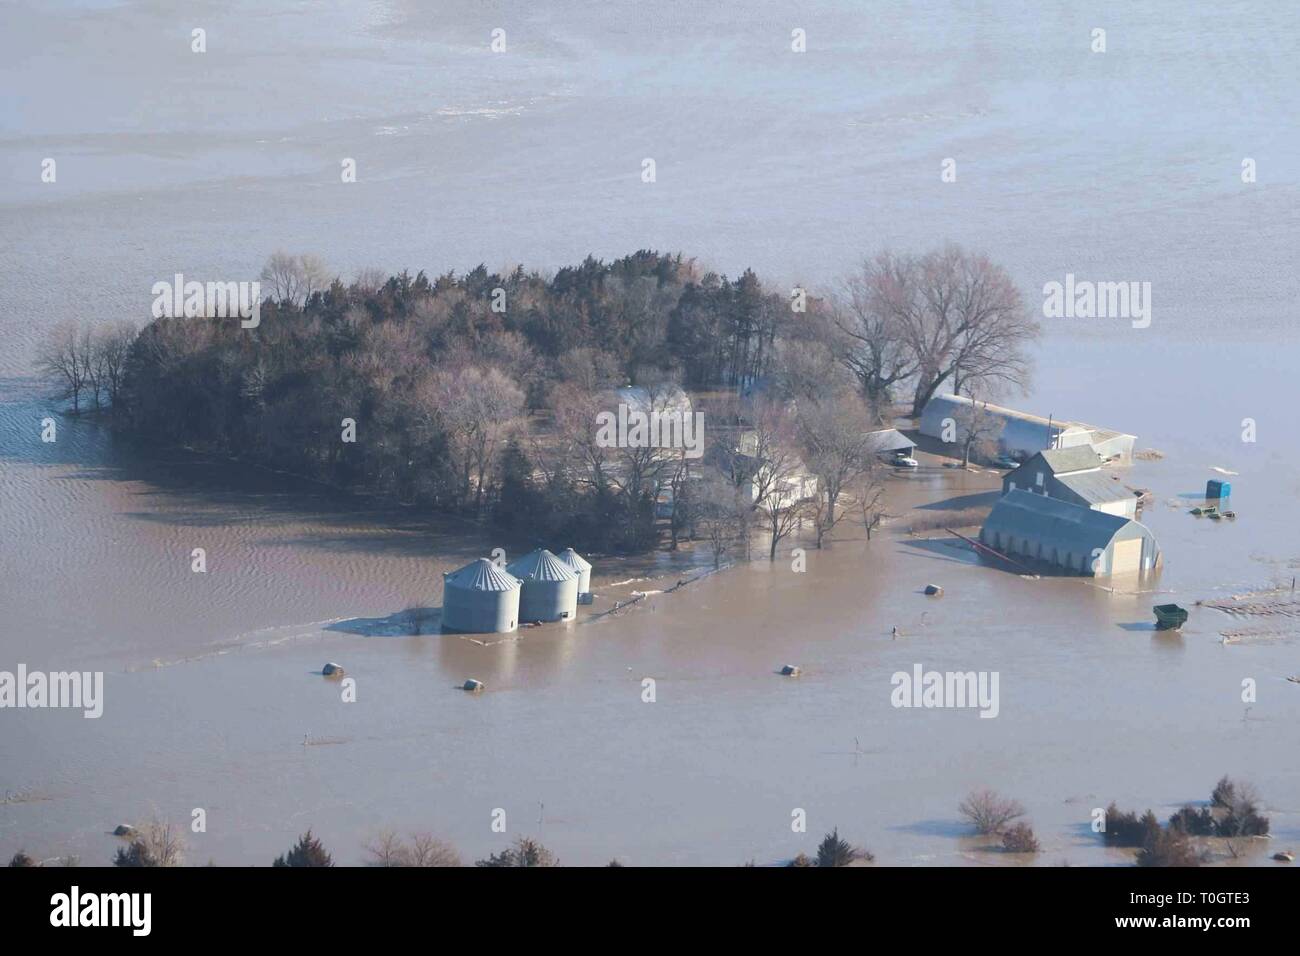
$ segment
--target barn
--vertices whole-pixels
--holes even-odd
[[[1104,460],[1130,461],[1136,437],[1078,422],[1046,418],[984,402],[975,403],[968,397],[950,394],[933,396],[923,409],[919,429],[922,435],[960,444],[965,439],[967,424],[975,417],[992,423],[998,449],[1003,454],[1027,458],[1040,450],[1088,446]]]
[[[1036,562],[1062,572],[1086,575],[1116,575],[1150,571],[1161,566],[1162,555],[1150,530],[1135,520],[1044,495],[1016,489],[1009,491],[996,502],[979,534],[983,544],[1015,559]]]
[[[1045,450],[1037,453],[1003,478],[1003,494],[1019,489],[1084,506],[1096,510],[1129,518],[1136,518],[1138,499],[1112,474],[1102,469],[1102,458],[1089,446],[1076,446],[1070,448]]]

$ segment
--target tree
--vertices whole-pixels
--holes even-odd
[[[115,417],[118,412],[119,399],[121,395],[129,356],[138,333],[136,326],[127,320],[98,328],[93,335],[91,361],[91,376],[97,396],[102,389],[106,395]]]
[[[831,532],[841,518],[841,497],[872,467],[873,459],[866,430],[867,412],[860,400],[851,395],[839,394],[823,402],[805,402],[798,408],[799,427],[809,471],[816,477],[818,485],[816,497],[809,504],[809,513],[814,523],[817,547],[822,548],[825,536]]]
[[[413,834],[409,845],[399,836],[391,831],[384,831],[371,843],[366,846],[367,857],[366,865],[377,867],[457,867],[462,864],[459,855],[451,845],[426,833]]]
[[[22,851],[15,853],[8,864],[9,868],[33,868],[39,865],[35,860]]]
[[[168,823],[154,820],[138,831],[127,847],[118,849],[113,862],[116,867],[175,867],[181,865],[185,846],[179,829]]]
[[[40,345],[37,357],[37,368],[44,377],[61,389],[61,397],[72,399],[74,414],[79,414],[81,395],[90,386],[92,365],[91,354],[91,335],[88,328],[79,326],[71,321],[63,321],[54,326]]]
[[[273,867],[330,867],[334,866],[332,859],[319,840],[313,837],[309,829],[286,854],[277,857],[273,863]]]
[[[992,790],[985,789],[971,792],[959,805],[959,811],[974,827],[979,834],[986,835],[1000,832],[1010,823],[1025,814],[1023,806],[1014,800],[1000,796]]]
[[[868,852],[852,845],[838,836],[837,828],[826,835],[817,850],[816,865],[820,867],[846,867],[859,860],[874,860],[873,856]]]
[[[907,327],[917,323],[923,307],[914,259],[898,256],[886,251],[867,261],[845,280],[834,309],[835,323],[845,339],[840,353],[845,364],[858,380],[863,396],[876,407],[891,402],[894,389],[915,375],[919,363],[906,334]]]
[[[1158,824],[1153,831],[1149,832],[1141,850],[1137,854],[1136,865],[1140,867],[1197,867],[1201,865],[1202,857],[1185,834],[1177,828],[1161,829]]]
[[[956,391],[969,386],[999,384],[1027,388],[1030,362],[1025,348],[1041,335],[1040,326],[1031,316],[1008,273],[981,254],[968,253],[954,244],[924,255],[913,263],[913,280],[919,284],[920,308],[901,316],[904,340],[916,366],[912,414],[916,417],[939,388],[947,382]]]
[[[1040,846],[1029,824],[1022,822],[1013,825],[1003,834],[1003,847],[1005,851],[1015,853],[1035,853],[1039,851]]]
[[[512,846],[498,854],[492,854],[488,858],[476,861],[475,866],[482,867],[550,867],[558,866],[558,859],[539,842],[527,837],[519,836]]]
[[[298,255],[277,251],[269,257],[260,275],[260,281],[270,283],[272,297],[279,302],[301,307],[307,304],[313,293],[321,291],[329,286],[330,279],[324,264],[317,256],[308,254]]]
[[[748,433],[749,477],[753,490],[753,509],[759,516],[769,536],[769,560],[774,561],[779,542],[796,530],[805,513],[806,506],[804,488],[807,472],[799,454],[795,419],[782,402],[761,399],[755,404],[751,428]]]
[[[973,451],[985,460],[993,458],[997,446],[997,440],[1001,433],[1004,423],[997,415],[989,410],[987,401],[981,402],[972,400],[971,404],[964,407],[955,413],[958,439],[962,450],[963,469],[968,469]]]

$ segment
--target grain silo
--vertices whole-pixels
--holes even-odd
[[[507,566],[508,572],[520,581],[519,619],[524,622],[570,620],[576,616],[578,589],[578,574],[547,549],[538,549]]]
[[[592,565],[587,561],[572,548],[567,548],[558,555],[558,559],[578,575],[578,592],[579,596],[590,593],[590,578]]]
[[[481,558],[458,570],[444,575],[443,610],[442,625],[443,629],[471,633],[504,633],[516,630],[520,617],[521,582],[486,558]]]

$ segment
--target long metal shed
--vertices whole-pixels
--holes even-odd
[[[519,610],[520,620],[525,622],[571,620],[576,616],[579,579],[577,573],[547,549],[537,549],[507,566],[507,570],[522,582]]]
[[[516,630],[520,617],[521,581],[485,558],[481,558],[454,572],[444,574],[443,606],[442,625],[444,629],[469,633],[504,633]]]
[[[995,504],[980,533],[981,543],[1012,557],[1026,558],[1046,564],[1065,572],[1092,576],[1145,572],[1160,567],[1161,552],[1150,530],[1137,521],[1054,498],[1017,489],[1010,491]]]

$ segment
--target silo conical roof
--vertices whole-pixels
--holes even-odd
[[[481,591],[510,591],[520,587],[521,583],[515,576],[500,568],[487,558],[480,558],[445,577],[445,584],[468,590]]]
[[[557,582],[571,580],[577,577],[576,572],[547,549],[537,549],[507,566],[507,570],[521,581],[534,581]]]
[[[592,570],[592,565],[571,547],[566,549],[557,556],[559,560],[577,572]]]

